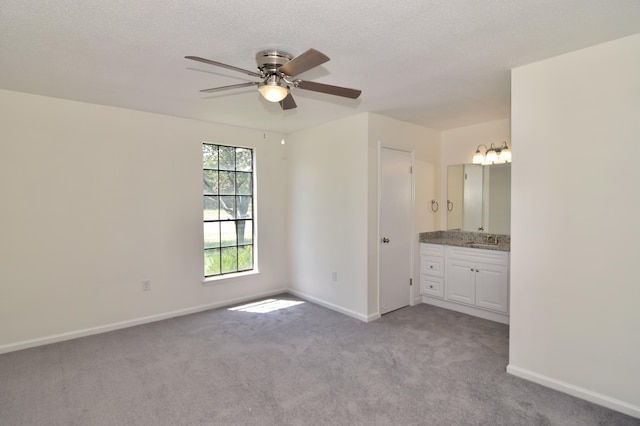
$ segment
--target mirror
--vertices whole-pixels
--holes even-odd
[[[511,163],[485,165],[473,164],[448,165],[447,176],[447,229],[474,232],[485,232],[510,235],[511,175]]]

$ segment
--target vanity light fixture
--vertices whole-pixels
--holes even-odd
[[[485,165],[490,164],[507,163],[511,162],[511,152],[505,141],[501,146],[497,147],[492,143],[487,149],[487,146],[482,144],[478,146],[472,160],[473,164],[481,164]],[[480,151],[480,147],[484,147],[485,151],[485,155]]]

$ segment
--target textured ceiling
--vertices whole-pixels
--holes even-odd
[[[397,0],[366,0],[283,1],[279,2],[223,0],[0,0],[0,88],[272,131],[290,132],[364,111],[373,112],[437,129],[447,129],[510,116],[510,68],[640,32],[640,0]],[[296,89],[292,90],[299,108],[285,112],[261,98],[255,87],[204,95],[197,90],[251,81],[251,76],[183,59],[187,55],[200,56],[255,71],[255,52],[277,46],[297,55],[312,47],[327,54],[332,60],[300,76],[304,79],[360,89],[364,92],[357,101]]]

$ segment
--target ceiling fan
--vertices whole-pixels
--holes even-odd
[[[207,89],[199,91],[208,93],[245,87],[256,86],[264,98],[272,102],[279,102],[283,110],[293,109],[297,106],[290,92],[290,87],[356,99],[362,94],[359,90],[297,79],[293,77],[329,61],[329,57],[314,49],[310,49],[295,57],[286,52],[278,50],[264,50],[256,53],[256,60],[258,72],[247,70],[211,60],[195,56],[186,56],[185,58],[243,73],[260,79],[260,82],[249,82]]]

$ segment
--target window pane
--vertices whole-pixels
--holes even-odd
[[[210,248],[219,247],[221,238],[220,237],[220,222],[204,222],[203,228],[204,234],[204,249]]]
[[[221,246],[225,247],[237,245],[236,223],[235,221],[230,221],[226,222],[220,222],[221,236]]]
[[[218,169],[218,146],[209,144],[203,144],[202,148],[203,150],[203,169]]]
[[[204,275],[208,276],[220,274],[221,270],[220,259],[220,249],[211,249],[204,251]]]
[[[219,174],[219,195],[233,195],[236,193],[235,188],[235,172],[225,172],[221,171]]]
[[[252,245],[246,246],[238,246],[238,270],[248,270],[253,269],[253,260]]]
[[[241,219],[248,218],[252,217],[252,196],[236,196],[237,218]]]
[[[203,203],[204,267],[205,277],[254,269],[253,192],[253,149],[203,143]]]
[[[235,148],[227,146],[220,146],[219,149],[220,154],[219,155],[219,166],[220,170],[235,170]]]
[[[233,272],[238,270],[237,265],[237,247],[226,247],[222,249],[221,254],[222,259],[221,272],[224,273]]]
[[[236,148],[236,170],[241,171],[252,171],[252,153],[250,149],[242,148]]]
[[[236,206],[235,202],[237,197],[231,196],[220,196],[220,220],[229,219],[236,219]]]
[[[244,220],[235,221],[236,225],[237,233],[238,245],[249,244],[253,243],[253,236],[252,221],[250,220],[242,221]]]
[[[248,173],[238,172],[236,175],[236,193],[240,195],[251,195],[252,191],[251,182],[251,178],[252,174]]]
[[[203,205],[203,220],[215,220],[219,219],[219,201],[217,196],[204,196]]]
[[[203,194],[218,194],[218,172],[211,170],[203,170]]]

